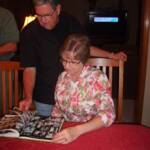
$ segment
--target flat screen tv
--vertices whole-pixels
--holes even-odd
[[[120,40],[124,41],[126,39],[127,31],[127,11],[117,10],[112,11],[106,10],[101,10],[97,11],[92,11],[88,12],[88,18],[87,27],[87,31],[90,37],[101,38],[107,38],[109,40]]]

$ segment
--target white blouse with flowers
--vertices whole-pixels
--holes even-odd
[[[55,97],[56,103],[53,109],[52,114],[54,116],[62,116],[64,117],[66,121],[79,122],[85,122],[97,116],[99,116],[101,121],[103,121],[106,126],[107,126],[111,125],[115,118],[114,105],[113,101],[111,97],[111,91],[110,84],[106,75],[104,74],[99,70],[90,66],[84,66],[84,67],[77,81],[73,81],[67,73],[66,71],[62,72],[58,79],[55,92]]]

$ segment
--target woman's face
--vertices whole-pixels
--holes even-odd
[[[79,75],[81,72],[83,67],[83,63],[79,60],[77,60],[73,57],[76,55],[72,52],[68,51],[64,51],[61,57],[61,61],[66,72],[72,76]]]

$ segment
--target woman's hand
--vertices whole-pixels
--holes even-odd
[[[71,127],[64,129],[55,135],[52,141],[52,142],[62,144],[67,144],[78,138],[80,136],[79,131],[78,132],[76,125],[75,127]]]
[[[79,137],[81,135],[86,133],[97,129],[105,126],[105,123],[104,125],[103,120],[102,122],[99,116],[97,117],[96,117],[87,122],[77,125],[76,126],[67,128],[63,130],[55,135],[52,141],[53,143],[66,144],[67,144],[73,141]]]

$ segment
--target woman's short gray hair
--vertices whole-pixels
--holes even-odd
[[[78,33],[74,33],[69,35],[68,35],[66,39],[65,39],[63,44],[61,48],[60,49],[60,53],[61,57],[62,55],[65,51],[73,52],[74,54],[74,58],[81,61],[84,64],[90,56],[90,41],[88,37],[86,35]]]

